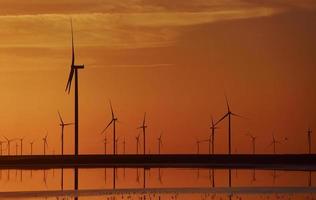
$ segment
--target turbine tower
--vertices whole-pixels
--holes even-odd
[[[307,131],[308,143],[308,151],[310,155],[312,152],[311,136],[312,131],[309,127]]]
[[[145,111],[142,125],[138,127],[138,129],[142,129],[143,135],[143,153],[145,156],[146,152],[146,136],[145,131],[147,127],[146,122],[146,113]]]
[[[73,125],[73,123],[64,123],[64,122],[61,115],[59,111],[58,110],[58,115],[60,120],[60,124],[59,125],[61,128],[61,155],[65,154],[64,153],[64,127],[66,126]]]
[[[140,140],[140,134],[139,134],[135,137],[136,141],[136,154],[139,154],[139,150]]]
[[[33,155],[33,149],[34,139],[31,143],[30,141],[30,155]]]
[[[47,139],[47,135],[48,137],[47,133],[43,139],[42,137],[43,141],[43,152],[45,156],[46,154],[46,147],[48,146]]]
[[[19,139],[20,141],[20,155],[22,155],[23,151],[23,143],[24,137]]]
[[[215,145],[214,147],[215,143],[215,131],[217,128],[214,122],[213,117],[211,117],[211,128],[210,126],[211,132],[211,138],[210,138],[212,142],[212,154],[214,154]]]
[[[111,120],[106,127],[102,130],[101,134],[103,134],[112,123],[113,125],[113,153],[115,156],[116,152],[116,144],[115,140],[116,136],[116,121],[118,120],[114,113],[111,102],[110,100],[109,102],[111,113],[112,120],[111,118]]]
[[[162,134],[160,134],[160,135],[157,140],[158,140],[158,154],[162,153],[161,152],[161,146],[163,145],[162,140]]]
[[[79,128],[78,123],[79,119],[78,100],[78,69],[83,69],[84,67],[84,65],[76,65],[75,62],[75,52],[74,45],[73,32],[72,19],[71,22],[71,33],[72,51],[72,58],[71,67],[70,71],[69,76],[65,90],[68,94],[70,93],[73,76],[75,76],[75,92],[74,96],[75,104],[75,147],[74,152],[77,157],[78,154],[78,148],[79,139],[78,141],[79,133]]]

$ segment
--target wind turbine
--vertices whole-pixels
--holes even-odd
[[[58,114],[59,116],[60,122],[59,126],[61,127],[61,155],[65,154],[64,153],[64,130],[65,126],[69,126],[74,124],[72,123],[64,123],[64,122],[61,115],[59,111],[58,110]]]
[[[215,127],[218,124],[227,117],[228,117],[228,153],[231,154],[231,117],[234,116],[239,117],[243,117],[237,114],[232,112],[229,105],[228,101],[227,96],[225,96],[227,108],[227,113],[215,123]]]
[[[248,133],[245,135],[251,138],[252,146],[252,153],[255,154],[255,149],[256,145],[255,147],[257,137],[252,135],[249,133]]]
[[[69,76],[65,90],[68,94],[70,93],[73,76],[75,76],[75,96],[74,94],[75,100],[75,154],[77,157],[78,153],[78,138],[79,132],[78,121],[79,117],[78,100],[78,69],[83,69],[84,67],[84,65],[76,65],[75,62],[75,52],[74,45],[73,32],[72,19],[71,22],[71,33],[72,51],[72,58],[71,67],[70,71]]]
[[[202,142],[197,139],[197,154],[201,153],[200,152],[200,143]]]
[[[104,153],[106,156],[107,143],[107,138],[106,135],[103,141],[104,143]]]
[[[34,140],[30,142],[30,155],[33,155],[33,148]]]
[[[42,137],[43,141],[43,147],[44,155],[46,155],[46,146],[48,146],[47,139],[47,135],[48,137],[47,133],[43,139]]]
[[[211,117],[211,128],[210,126],[211,132],[211,136],[210,140],[212,141],[212,154],[214,154],[215,145],[214,147],[215,139],[215,131],[217,128],[214,122],[213,117]],[[209,148],[210,150],[210,147]]]
[[[144,151],[143,149],[144,153],[143,151],[144,156],[146,153],[146,145],[145,147],[146,143],[146,136],[145,131],[147,127],[146,122],[146,113],[145,111],[142,125],[138,127],[138,129],[142,129],[143,135],[143,144],[144,142],[143,147]]]
[[[20,141],[20,153],[22,156],[23,148],[23,143],[24,137],[19,139]]]
[[[3,153],[3,143],[5,143],[5,141],[0,141],[0,154],[2,157]]]
[[[10,146],[11,142],[17,140],[15,139],[8,139],[8,138],[4,136],[4,137],[7,141],[8,155],[10,155]]]
[[[311,135],[312,131],[309,127],[307,131],[308,143],[308,151],[310,155],[312,151],[311,146],[312,148],[311,139]]]
[[[160,134],[160,135],[157,140],[158,140],[158,154],[162,153],[161,152],[161,146],[163,145],[162,140],[162,134]]]
[[[108,124],[103,130],[101,133],[102,134],[104,133],[111,124],[113,124],[113,153],[115,156],[116,148],[116,141],[115,143],[116,135],[116,121],[118,120],[114,113],[111,102],[110,100],[109,103],[111,112],[111,116],[112,118],[110,122]]]
[[[272,141],[268,146],[268,147],[272,145],[273,145],[273,153],[276,154],[276,144],[283,144],[281,143],[288,140],[286,137],[282,140],[276,140],[275,136],[274,135],[273,133],[272,137]]]
[[[136,154],[140,153],[139,152],[139,148],[140,142],[139,138],[140,140],[140,134],[139,134],[135,137],[136,141]]]
[[[16,148],[16,155],[18,155],[18,142],[17,141],[15,146]]]

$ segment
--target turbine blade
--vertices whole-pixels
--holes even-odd
[[[228,111],[229,112],[230,111],[230,107],[228,101],[227,95],[225,93],[225,98]]]
[[[103,134],[112,123],[113,122],[113,118],[106,127],[102,130],[101,134]]]
[[[70,70],[69,76],[66,87],[65,91],[68,92],[69,95],[70,91],[72,82],[73,75],[74,73],[74,69],[75,68],[71,67],[71,72]]]
[[[109,100],[110,109],[111,111],[112,119],[114,119],[115,118],[112,105],[111,102],[111,100]]]
[[[59,111],[58,112],[59,118],[61,122],[61,124],[64,124],[63,120]]]
[[[246,119],[248,118],[245,117],[235,113],[231,113],[231,115],[241,118]]]
[[[228,113],[226,113],[222,118],[218,120],[215,124],[216,125],[226,118],[228,115]]]
[[[64,126],[73,125],[75,123],[65,123]]]

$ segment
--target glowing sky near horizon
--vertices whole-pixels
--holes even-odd
[[[135,136],[140,133],[136,128],[141,123],[144,111],[148,113],[148,152],[157,153],[157,138],[163,131],[164,145],[162,151],[166,153],[192,153],[196,151],[196,139],[206,139],[210,132],[209,127],[211,114],[216,120],[226,112],[224,94],[228,96],[233,110],[248,119],[233,119],[233,149],[241,153],[251,152],[250,139],[244,135],[249,131],[258,137],[258,153],[271,152],[271,148],[267,147],[274,132],[277,138],[289,137],[288,143],[277,147],[277,151],[282,152],[299,153],[306,152],[306,131],[308,127],[315,129],[316,109],[316,38],[316,2],[311,0],[260,1],[234,0],[158,0],[154,1],[128,0],[117,1],[113,0],[71,0],[50,2],[39,0],[24,2],[13,0],[0,0],[0,90],[2,94],[0,100],[0,135],[12,138],[25,137],[26,142],[35,139],[34,152],[42,153],[42,138],[48,130],[49,151],[59,152],[60,138],[57,110],[61,112],[66,121],[73,121],[73,95],[67,95],[64,91],[70,67],[70,17],[74,24],[77,63],[85,63],[86,68],[80,71],[80,153],[103,153],[102,136],[100,132],[106,125],[110,119],[108,100],[112,100],[114,109],[120,121],[118,125],[118,135],[121,141],[126,137],[128,153],[135,153]],[[216,137],[216,153],[225,153],[227,142],[227,124],[221,124]],[[73,153],[73,129],[69,127],[66,131],[66,153]],[[203,144],[200,151],[207,152],[207,145]],[[109,141],[112,137],[111,128],[107,133]],[[29,145],[25,144],[25,153],[29,153]]]

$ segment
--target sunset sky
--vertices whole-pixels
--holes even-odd
[[[77,64],[85,64],[85,69],[79,71],[80,119],[79,153],[103,153],[103,137],[100,133],[110,120],[109,99],[120,122],[117,127],[117,135],[121,141],[126,138],[128,153],[135,153],[135,136],[141,132],[135,128],[141,124],[144,112],[148,113],[148,152],[157,153],[157,137],[163,132],[163,153],[196,153],[196,139],[207,139],[210,132],[211,115],[217,120],[226,112],[225,93],[233,111],[247,118],[232,118],[233,152],[244,153],[251,152],[250,139],[244,135],[250,130],[251,134],[258,136],[257,153],[272,153],[272,148],[268,146],[274,133],[277,138],[289,137],[288,143],[276,147],[279,153],[303,153],[307,151],[307,128],[311,127],[316,132],[316,4],[313,0],[269,0],[265,1],[253,0],[101,0],[60,0],[52,1],[34,0],[30,1],[8,0],[0,0],[0,135],[12,138],[25,137],[24,153],[29,153],[29,142],[35,139],[34,152],[42,154],[42,139],[48,130],[48,143],[49,152],[60,153],[60,132],[57,110],[61,112],[66,122],[74,122],[74,111],[73,89],[68,96],[65,89],[71,62],[71,47],[70,18],[73,19]],[[216,136],[216,153],[227,153],[227,121],[221,124]],[[73,153],[73,127],[65,129],[65,153]],[[106,132],[108,140],[112,140],[112,128]],[[207,152],[207,143],[201,146],[201,152]],[[316,135],[312,140],[316,145]],[[118,152],[122,152],[121,144]],[[316,153],[316,146],[312,149]]]

